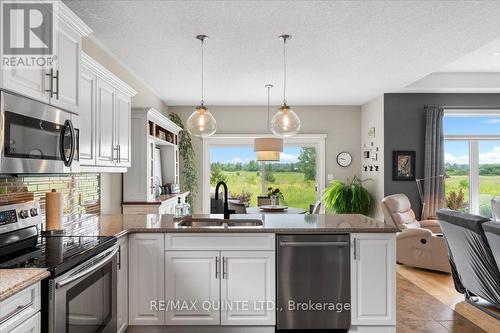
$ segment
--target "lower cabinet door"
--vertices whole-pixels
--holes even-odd
[[[126,331],[128,324],[128,240],[126,235],[118,240],[119,252],[119,257],[117,273],[117,333],[123,333]]]
[[[221,325],[275,325],[275,252],[271,251],[221,251],[222,265],[221,294]]]
[[[161,310],[159,305],[164,299],[164,250],[164,234],[160,233],[139,233],[130,235],[128,240],[129,246],[129,325],[164,325],[164,311]]]
[[[395,234],[372,233],[374,234],[351,234],[351,241],[352,246],[351,257],[351,321],[352,325],[396,325],[396,245]]]
[[[40,312],[37,312],[37,313],[9,332],[12,333],[40,333],[41,331],[41,321]]]
[[[220,319],[219,310],[220,274],[219,251],[166,251],[165,256],[166,286],[166,312],[166,325],[220,325]]]

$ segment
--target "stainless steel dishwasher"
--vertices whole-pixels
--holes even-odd
[[[300,329],[332,329],[347,330],[350,326],[350,235],[278,235],[277,248],[277,330]]]

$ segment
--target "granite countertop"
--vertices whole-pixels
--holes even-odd
[[[296,214],[251,214],[231,215],[231,220],[246,219],[258,219],[263,221],[263,225],[256,227],[232,227],[228,228],[218,227],[178,227],[179,219],[175,219],[173,215],[143,214],[129,214],[123,215],[117,214],[115,215],[89,215],[65,226],[68,235],[107,236],[115,236],[119,237],[128,233],[160,232],[173,233],[189,233],[204,232],[213,233],[224,232],[235,233],[242,232],[288,234],[314,234],[325,233],[329,234],[342,233],[394,233],[399,230],[395,227],[372,218],[357,214],[347,215],[326,215],[320,214],[316,215]],[[223,215],[194,215],[193,218],[217,218],[222,219]]]
[[[33,268],[21,268],[17,269],[0,269],[0,302],[28,287],[44,279],[50,275],[49,271],[45,269]]]

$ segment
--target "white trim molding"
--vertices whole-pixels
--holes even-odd
[[[231,146],[236,145],[253,145],[255,139],[265,137],[273,137],[269,134],[217,134],[209,137],[203,138],[202,159],[202,213],[210,213],[210,146],[217,145]],[[325,187],[326,181],[326,167],[325,163],[326,157],[326,134],[299,134],[289,138],[284,138],[284,146],[296,144],[311,146],[316,148],[317,152],[317,180],[318,190],[317,188],[318,197],[320,197]]]
[[[444,139],[445,141],[462,141],[468,144],[469,172],[469,211],[474,214],[480,214],[480,179],[479,175],[480,169],[480,163],[479,159],[480,153],[480,141],[500,141],[500,133],[498,134],[445,134]],[[463,109],[445,108],[445,116],[454,117],[496,117],[500,116],[500,110],[495,108],[475,109]]]

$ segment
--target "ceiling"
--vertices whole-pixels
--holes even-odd
[[[194,35],[202,33],[209,35],[205,50],[205,100],[207,105],[261,105],[266,103],[266,83],[273,83],[272,104],[279,104],[282,93],[282,44],[277,37],[286,32],[293,36],[288,45],[288,72],[287,99],[290,105],[326,105],[345,104],[360,105],[383,93],[398,90],[500,37],[500,25],[498,19],[500,2],[444,1],[63,1],[94,30],[96,38],[123,63],[152,87],[168,105],[196,105],[200,98],[200,46]]]

